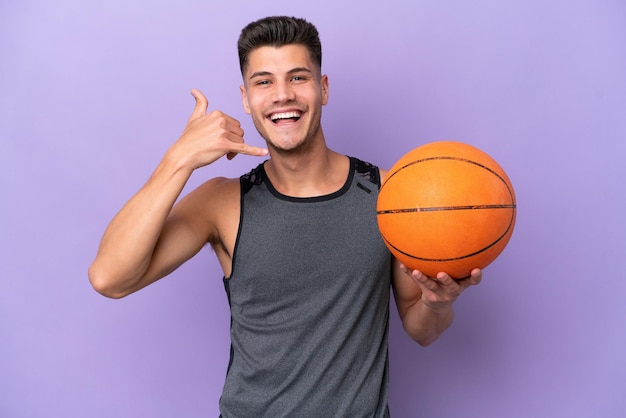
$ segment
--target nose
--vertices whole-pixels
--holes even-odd
[[[287,102],[295,100],[295,93],[292,87],[288,81],[278,81],[275,83],[274,96],[274,101],[279,103],[280,102]]]

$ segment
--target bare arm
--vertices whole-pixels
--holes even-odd
[[[214,230],[209,219],[199,219],[193,205],[182,203],[194,199],[194,192],[174,208],[175,203],[194,169],[211,163],[225,155],[231,158],[240,153],[255,155],[267,155],[265,149],[250,146],[244,143],[242,130],[238,121],[218,111],[207,114],[208,102],[202,93],[194,89],[193,94],[196,100],[196,106],[182,135],[169,149],[148,181],[126,204],[113,219],[105,231],[96,257],[89,269],[89,278],[95,289],[104,295],[116,298],[122,297],[139,289],[168,274],[200,250],[205,243],[213,238]]]
[[[474,269],[470,277],[461,281],[456,281],[445,273],[439,273],[436,278],[430,278],[418,271],[410,271],[394,259],[393,276],[393,289],[397,307],[405,330],[409,336],[421,345],[426,346],[437,340],[452,323],[454,317],[453,304],[461,293],[469,286],[478,284],[481,280],[482,274],[480,269]]]

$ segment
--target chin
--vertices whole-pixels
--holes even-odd
[[[296,154],[305,152],[312,147],[309,141],[303,140],[295,141],[297,140],[283,141],[279,141],[267,140],[268,146],[278,153],[281,154]]]

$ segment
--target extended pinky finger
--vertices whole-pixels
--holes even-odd
[[[237,146],[233,147],[236,150],[232,152],[239,153],[254,156],[264,156],[268,154],[268,150],[265,148],[253,146],[243,143]]]

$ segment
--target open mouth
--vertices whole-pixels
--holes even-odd
[[[299,120],[303,112],[297,111],[289,111],[291,112],[274,113],[269,116],[270,119],[273,123],[278,124],[288,122],[295,122]]]

